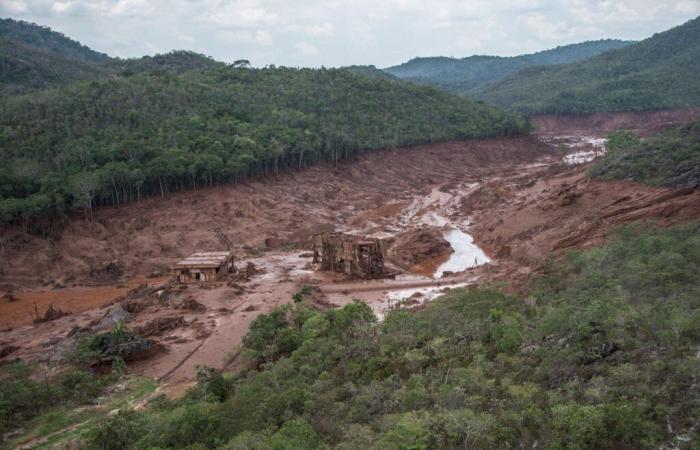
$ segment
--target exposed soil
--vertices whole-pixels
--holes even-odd
[[[556,149],[558,136],[576,143],[577,150],[595,149],[611,124],[630,121],[612,116],[601,119],[601,128],[580,129],[599,122],[563,119],[558,129],[553,119],[540,119],[550,134],[538,141],[533,138],[508,138],[468,142],[454,142],[374,153],[336,167],[323,164],[273,179],[178,194],[164,200],[150,199],[124,208],[98,210],[92,223],[77,218],[51,241],[12,232],[0,256],[0,294],[11,293],[0,299],[0,345],[5,357],[56,363],[80,334],[108,329],[118,321],[157,342],[165,351],[130,366],[137,373],[161,379],[176,394],[193,382],[196,365],[224,368],[237,367],[241,341],[253,319],[288,301],[304,286],[314,286],[313,294],[308,300],[316,308],[340,306],[358,298],[365,301],[380,315],[396,305],[420,305],[450,288],[499,280],[520,281],[539,269],[549,255],[599,244],[615,225],[649,219],[662,225],[700,219],[700,191],[659,189],[625,182],[602,182],[586,178],[587,164],[565,164]],[[395,240],[394,261],[408,270],[393,280],[360,281],[314,270],[306,247],[313,233],[335,231]],[[234,249],[240,274],[216,284],[178,286],[168,278],[144,278],[151,274],[166,273],[172,263],[193,251]],[[493,262],[436,278],[435,269],[452,255],[441,232],[452,230],[468,232]],[[41,313],[50,306],[72,314],[39,324],[31,324],[35,304]],[[668,115],[657,113],[635,121],[639,124],[655,116],[649,127],[668,122]],[[48,289],[68,283],[77,287]]]
[[[82,286],[71,288],[47,290],[29,290],[12,294],[14,301],[0,300],[0,329],[12,328],[32,323],[36,317],[35,308],[41,316],[52,304],[55,308],[73,313],[78,313],[105,305],[120,296],[124,295],[133,287],[139,284],[139,280],[131,280],[116,285],[95,287],[89,286]]]
[[[594,134],[602,137],[609,132],[621,129],[631,130],[643,137],[651,136],[666,128],[676,125],[690,122],[700,117],[700,108],[688,108],[637,113],[598,113],[588,116],[564,116],[544,115],[532,117],[532,121],[537,129],[537,134],[541,136],[556,135],[587,135]]]
[[[612,228],[621,224],[648,220],[663,226],[700,219],[700,191],[656,188],[629,182],[605,182],[592,180],[586,176],[587,165],[573,167],[557,166],[546,168],[539,173],[504,181],[505,187],[515,193],[513,199],[496,206],[487,201],[488,208],[481,208],[477,198],[469,202],[475,225],[469,230],[488,253],[522,267],[539,268],[548,257],[574,249],[582,249],[601,244]]]

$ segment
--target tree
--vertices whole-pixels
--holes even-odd
[[[93,219],[93,199],[94,201],[96,191],[100,186],[98,173],[90,172],[80,172],[72,176],[69,180],[69,187],[71,192],[75,198],[76,205],[85,209],[89,212],[90,221]]]

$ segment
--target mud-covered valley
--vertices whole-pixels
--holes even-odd
[[[0,261],[0,354],[2,358],[49,362],[58,360],[79,334],[110,329],[119,323],[158,343],[157,349],[135,356],[129,367],[133,372],[162,380],[166,391],[177,394],[194,381],[196,366],[238,368],[241,343],[250,323],[259,315],[291,301],[293,295],[308,286],[304,297],[317,309],[334,308],[358,299],[367,302],[378,315],[397,304],[417,308],[446,289],[508,280],[515,287],[541,268],[549,257],[600,244],[611,229],[620,224],[649,220],[661,225],[696,220],[700,217],[700,192],[657,188],[622,181],[604,182],[587,177],[590,160],[604,150],[604,136],[614,128],[656,129],[685,121],[699,112],[693,111],[603,117],[584,123],[536,117],[540,132],[534,136],[445,143],[383,151],[334,165],[320,164],[298,171],[252,182],[173,194],[164,200],[154,198],[120,208],[96,210],[93,220],[75,218],[47,239],[28,235],[18,229],[4,239]],[[339,274],[318,271],[311,263],[310,240],[315,234],[334,231],[389,240],[388,265],[398,274],[395,279],[353,280]],[[221,282],[185,285],[174,283],[169,269],[176,261],[196,251],[233,250],[238,273]],[[60,312],[54,317],[44,317],[49,307]],[[568,144],[566,155],[559,150],[562,142]]]

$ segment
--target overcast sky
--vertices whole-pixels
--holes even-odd
[[[354,64],[372,64],[383,67],[403,62],[415,56],[467,56],[475,54],[515,55],[581,41],[605,38],[641,39],[679,24],[700,15],[700,0],[430,0],[129,0],[0,0],[0,16],[26,20],[49,26],[95,49],[114,56],[133,57],[179,49],[195,50],[226,62],[248,58],[255,67],[270,64],[293,66],[338,66]]]

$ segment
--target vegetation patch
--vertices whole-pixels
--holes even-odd
[[[595,177],[611,180],[630,180],[652,185],[682,188],[695,188],[700,186],[700,120],[687,125],[666,130],[652,138],[642,141],[629,132],[615,132],[609,136],[607,155],[592,167],[590,174]]]

